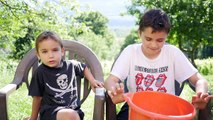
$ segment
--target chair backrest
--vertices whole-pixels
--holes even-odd
[[[95,78],[103,82],[103,74],[101,65],[95,54],[93,53],[91,49],[90,49],[86,46],[76,41],[72,41],[64,40],[62,41],[65,49],[65,58],[63,59],[75,59],[79,61],[87,64]],[[27,86],[27,88],[29,87],[30,77],[32,75],[28,74],[31,72],[33,73],[38,66],[38,61],[35,48],[32,49],[32,50],[28,52],[26,56],[24,56],[24,57],[19,64],[16,71],[13,83],[20,85],[24,82]],[[81,104],[85,100],[91,90],[88,80],[81,81],[83,80],[79,79],[78,80],[78,92],[81,97],[81,92],[82,94],[81,90],[83,89],[83,98],[81,98]],[[80,87],[82,87],[81,84],[83,81],[83,88]]]
[[[98,59],[91,49],[84,45],[79,42],[71,40],[63,40],[62,42],[64,46],[65,50],[65,58],[63,59],[74,59],[87,64],[88,67],[95,78],[97,80],[104,82],[103,75],[103,73],[100,61]],[[16,70],[14,78],[11,84],[12,85],[16,85],[16,89],[17,89],[24,83],[26,83],[28,89],[32,74],[38,66],[39,64],[36,54],[36,52],[35,48],[31,50],[30,50],[19,63]],[[88,80],[77,78],[78,83],[77,84],[78,89],[78,93],[80,97],[81,103],[83,103],[89,94],[91,90],[90,84],[89,84]],[[94,108],[93,119],[96,120],[102,120],[104,116],[104,110],[99,110],[104,108],[104,103],[103,101],[101,102],[95,99]],[[7,120],[7,102],[6,100],[5,105],[1,105],[6,109],[3,113],[5,114]],[[7,93],[5,92],[8,97]]]

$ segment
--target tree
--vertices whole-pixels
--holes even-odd
[[[15,0],[17,1],[10,0],[4,1],[6,0],[0,0],[0,12],[2,17],[0,19],[0,29],[1,27],[0,36],[0,47],[4,50],[8,49],[10,54],[12,50],[12,57],[18,59],[22,57],[29,49],[33,47],[31,43],[35,40],[35,38],[41,31],[48,30],[54,31],[58,33],[62,38],[67,39],[73,39],[73,36],[70,36],[70,33],[72,33],[74,28],[73,25],[75,21],[73,16],[78,13],[78,6],[75,0],[67,0],[51,1],[47,1],[41,4],[39,1],[35,1]],[[78,27],[83,30],[84,27]]]
[[[13,52],[12,53],[11,57],[15,59],[18,59],[23,58],[23,57],[28,51],[32,49],[32,43],[34,40],[33,32],[34,32],[33,28],[28,28],[26,35],[24,37],[20,37],[17,39],[16,40],[14,43],[15,48]]]
[[[167,0],[166,2],[163,0],[132,0],[132,4],[128,8],[128,13],[135,16],[139,20],[141,16],[144,12],[146,7],[147,9],[152,8],[159,8],[164,10],[169,15],[171,19],[172,27],[168,40],[169,43],[173,43],[178,45],[180,49],[186,53],[190,59],[193,65],[196,67],[194,60],[196,57],[198,52],[203,45],[208,45],[206,44],[213,46],[213,1],[211,0]]]
[[[108,19],[105,17],[99,12],[90,11],[88,12],[83,12],[79,15],[81,16],[77,16],[76,19],[79,23],[83,23],[86,24],[87,27],[89,27],[89,29],[93,31],[96,35],[102,35],[102,36],[106,33],[107,29],[107,27]]]
[[[44,2],[33,0],[0,0],[0,12],[2,17],[0,19],[0,45],[1,51],[6,51],[12,58],[19,59],[30,49],[33,47],[36,36],[45,30],[49,30],[54,31],[59,34],[62,39],[68,39],[81,41],[85,43],[97,53],[102,58],[111,58],[109,49],[111,49],[116,44],[113,44],[114,38],[112,34],[108,31],[107,25],[108,19],[98,12],[79,12],[80,7],[76,0],[56,0],[42,1]],[[78,40],[83,37],[85,39]]]
[[[137,30],[133,30],[135,29],[131,30],[130,34],[126,37],[124,43],[121,47],[120,53],[122,50],[123,52],[124,47],[125,48],[130,44],[138,43],[140,40],[138,36],[138,34]]]

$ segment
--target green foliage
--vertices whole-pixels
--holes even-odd
[[[199,56],[200,54],[200,58],[204,58],[213,57],[213,51],[212,53],[213,49],[213,46],[210,46],[207,45],[203,46],[203,48],[201,52],[200,53],[199,55],[199,51],[198,54]]]
[[[59,34],[62,39],[72,39],[77,40],[83,37],[86,41],[89,46],[93,48],[93,50],[99,54],[101,58],[111,58],[110,54],[109,49],[113,48],[114,38],[108,30],[107,25],[108,19],[98,12],[91,12],[93,11],[85,12],[80,12],[80,7],[76,0],[69,0],[47,1],[40,2],[42,1],[16,0],[17,1],[11,0],[0,0],[0,12],[2,17],[0,19],[0,47],[3,51],[7,51],[8,54],[15,59],[21,59],[26,52],[33,47],[34,41],[38,34],[45,30],[49,30],[54,31]],[[93,32],[94,34],[90,33]]]
[[[100,35],[96,35],[92,32],[87,32],[78,37],[78,41],[82,42],[83,43],[93,50],[98,57],[98,58],[111,60],[112,59],[114,58],[115,54],[119,51],[118,47],[119,45],[114,43],[117,42],[113,39],[115,38],[109,34],[106,36],[105,37]]]
[[[28,28],[28,31],[24,37],[20,37],[17,39],[16,40],[14,43],[15,48],[13,52],[12,51],[12,55],[11,57],[15,59],[19,59],[23,58],[24,55],[31,49],[32,49],[32,41],[34,41],[33,30],[30,28]]]
[[[201,45],[212,45],[213,43],[212,41],[213,37],[213,1],[211,0],[169,0],[165,2],[164,0],[130,0],[132,1],[132,5],[128,7],[128,11],[130,14],[135,16],[139,20],[143,13],[144,13],[145,9],[154,8],[159,8],[164,10],[170,16],[172,24],[172,28],[168,41],[170,43],[174,43],[179,45],[180,49],[188,54],[191,59],[192,62],[195,66],[194,61],[195,57],[196,59],[196,54],[200,49]]]
[[[87,25],[86,26],[90,28],[92,32],[93,31],[96,35],[102,35],[102,36],[106,33],[107,29],[107,27],[108,19],[105,17],[99,12],[96,12],[91,11],[87,12],[82,12],[78,17],[77,15],[76,19],[79,23],[83,23]]]
[[[125,38],[124,44],[121,46],[121,50],[119,51],[121,51],[126,47],[131,44],[137,43],[140,42],[140,39],[139,39],[137,30],[132,30],[129,35]]]
[[[5,85],[10,83],[11,82],[12,82],[13,77],[15,73],[15,70],[17,66],[17,62],[13,60],[5,58],[6,57],[0,56],[0,75],[1,73],[0,81],[1,85],[0,83],[0,88],[1,88]]]
[[[213,59],[212,58],[209,58],[200,60],[198,59],[194,61],[196,62],[198,71],[204,75],[213,75]]]

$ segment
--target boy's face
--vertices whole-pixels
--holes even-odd
[[[64,49],[62,48],[61,47],[59,43],[54,40],[53,40],[49,38],[47,39],[42,41],[37,45],[39,46],[38,49],[37,57],[41,60],[42,63],[50,67],[58,67],[60,64],[62,58],[64,54]]]
[[[153,59],[157,57],[159,54],[161,50],[161,49],[165,43],[166,39],[168,34],[166,32],[162,31],[158,32],[160,31],[153,32],[153,29],[150,27],[146,28],[145,28],[143,32],[142,30],[139,34],[140,38],[141,38],[143,43],[142,46],[142,50],[146,57],[150,58],[148,59]]]

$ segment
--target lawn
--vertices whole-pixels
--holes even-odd
[[[30,116],[31,108],[31,104],[32,100],[31,97],[28,96],[28,92],[24,83],[18,90],[10,95],[8,99],[9,101],[8,105],[9,113],[9,120],[21,120],[25,117]],[[2,75],[0,78],[0,88],[1,88],[5,85],[11,82],[13,78],[15,70],[15,68],[17,65],[16,63],[11,61],[3,62],[0,61],[1,62],[0,66],[1,70],[0,72]],[[85,113],[85,120],[91,120],[92,118],[93,108],[94,98],[94,94],[95,93],[91,92],[88,98],[84,103],[82,106],[82,109]],[[186,85],[180,97],[184,98],[185,99],[190,102],[191,100],[191,96],[195,93]],[[205,75],[204,77],[209,81],[209,89],[212,94],[213,92],[213,88],[210,86],[213,86],[213,74],[209,75]],[[107,65],[110,66],[109,64],[112,64],[107,62],[103,64],[105,73],[103,74],[109,74],[105,71],[109,71],[110,70],[109,67],[106,67]],[[10,63],[10,65],[7,64]]]

